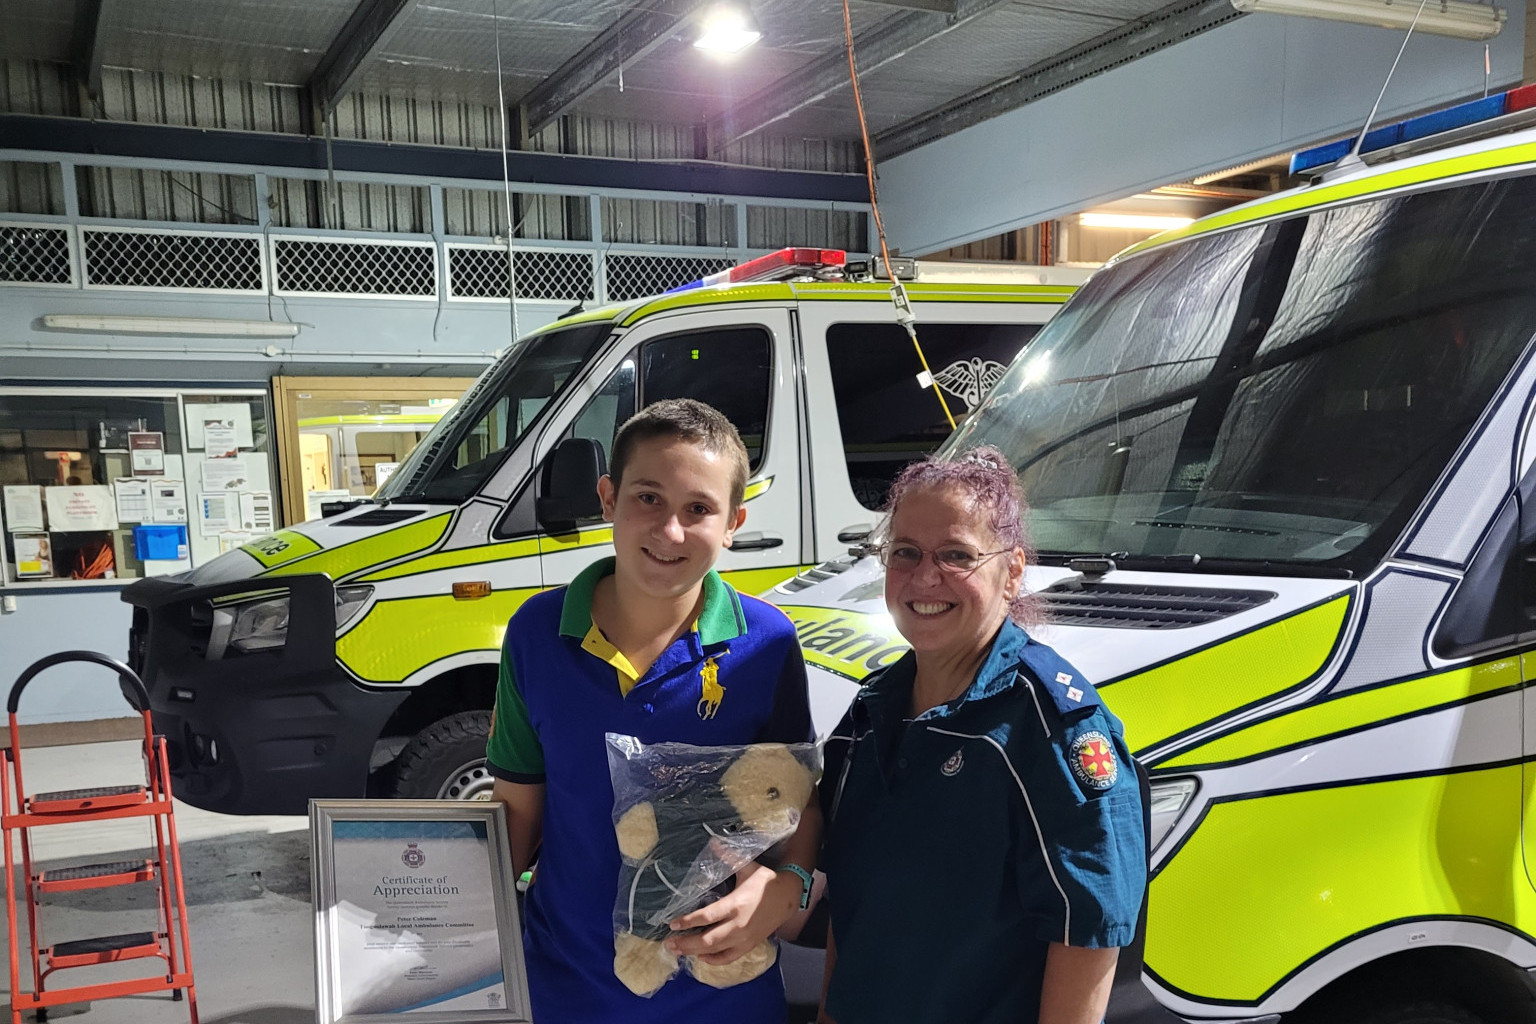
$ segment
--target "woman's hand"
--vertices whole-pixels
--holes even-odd
[[[1048,948],[1042,988],[1039,1024],[1101,1024],[1107,1007],[1119,952],[1117,948],[1106,949],[1074,947],[1052,942]]]
[[[799,878],[787,872],[779,872],[753,861],[737,872],[735,888],[716,902],[674,919],[670,924],[674,930],[705,928],[702,932],[671,936],[666,943],[668,949],[681,956],[693,955],[706,964],[721,965],[733,962],[771,935],[798,910],[802,885]]]

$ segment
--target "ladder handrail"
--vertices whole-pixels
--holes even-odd
[[[7,701],[7,712],[12,715],[17,711],[21,693],[28,683],[44,670],[59,664],[78,661],[94,663],[114,670],[118,675],[123,694],[135,711],[142,713],[149,709],[150,704],[147,690],[138,675],[125,664],[101,653],[81,650],[59,652],[46,656],[30,665],[21,675],[11,689]]]

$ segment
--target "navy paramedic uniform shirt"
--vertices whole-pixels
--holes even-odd
[[[613,571],[612,557],[585,569],[569,586],[530,597],[509,622],[487,756],[492,775],[509,781],[546,784],[539,868],[525,905],[525,952],[534,1019],[555,1024],[598,1024],[720,1020],[753,1024],[782,1024],[786,1011],[781,975],[776,968],[743,985],[717,991],[681,973],[649,999],[635,996],[614,977],[614,907],[621,861],[611,818],[613,800],[604,733],[633,735],[646,743],[671,741],[702,745],[808,741],[813,738],[804,667],[792,624],[777,607],[739,594],[712,571],[704,578],[704,605],[695,630],[674,642],[624,695],[614,665],[582,647],[592,625],[591,598],[596,582]],[[713,656],[723,696],[716,703],[703,701],[701,668]]]
[[[1037,1020],[1048,943],[1119,948],[1132,943],[1146,880],[1146,852],[1140,786],[1118,722],[1075,668],[1011,622],[1004,623],[971,687],[959,698],[908,721],[916,660],[912,654],[872,677],[828,742],[821,793],[826,833],[823,856],[837,957],[826,1009],[841,1024],[1031,1022]]]

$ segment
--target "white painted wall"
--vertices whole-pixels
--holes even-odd
[[[132,608],[119,600],[120,587],[88,590],[28,590],[22,587],[7,587],[0,593],[15,595],[16,611],[0,613],[0,691],[7,695],[23,670],[40,658],[63,650],[84,649],[106,654],[121,661],[126,660]],[[21,695],[17,719],[23,724],[117,718],[135,714],[119,692],[116,677],[108,668],[68,664],[50,668],[36,677]]]
[[[1254,14],[880,164],[880,197],[890,245],[912,255],[943,249],[1050,219],[1160,185],[1300,148],[1357,130],[1369,112],[1402,39],[1401,32],[1296,17]],[[1378,121],[1481,96],[1484,77],[1484,44],[1440,37],[1414,36],[1386,94]],[[1508,24],[1490,44],[1493,91],[1519,83],[1524,59],[1525,3],[1506,1]]]

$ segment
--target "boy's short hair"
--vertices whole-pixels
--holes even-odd
[[[742,505],[749,468],[749,455],[734,425],[720,412],[708,404],[692,399],[663,399],[647,406],[624,423],[616,433],[608,472],[616,488],[621,482],[625,466],[637,443],[660,438],[685,441],[728,459],[731,465],[731,508]]]

